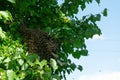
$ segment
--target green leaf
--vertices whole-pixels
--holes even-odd
[[[19,59],[18,62],[20,65],[23,65],[24,61],[25,60]]]
[[[86,1],[88,4],[93,2],[91,1],[93,0],[86,0]]]
[[[53,78],[53,80],[57,80],[59,79]]]
[[[7,63],[11,61],[9,57],[8,57],[3,61]]]
[[[8,2],[15,3],[15,0],[7,0],[10,1]]]
[[[16,60],[11,60],[8,65],[8,68],[11,69],[16,70],[17,69],[19,65]]]
[[[107,16],[107,9],[106,7],[103,11],[103,16]]]
[[[97,3],[100,4],[100,0],[96,0]]]
[[[0,72],[4,72],[4,69],[0,68]]]
[[[56,80],[61,80],[60,77],[60,75],[59,77],[56,73],[54,76],[53,74],[53,78],[58,79]]]
[[[16,76],[15,72],[12,70],[7,70],[7,74],[8,80],[15,80]]]
[[[33,62],[37,59],[39,59],[39,56],[36,54],[32,54],[28,55],[28,61],[29,59],[32,63]]]
[[[24,63],[21,68],[21,70],[25,70],[30,66],[26,63]]]
[[[7,75],[5,70],[1,68],[0,69],[0,80],[7,80]]]
[[[75,70],[76,66],[73,62],[70,66],[73,71]]]
[[[88,0],[92,3],[93,0]]]
[[[83,69],[81,65],[78,65],[77,69],[78,67],[78,70],[82,71]]]
[[[58,69],[57,63],[56,63],[55,59],[50,58],[52,59],[50,59],[50,64],[54,70]]]
[[[73,43],[74,48],[79,48],[83,47],[84,42],[85,41],[77,38],[75,39],[74,40],[74,45]]]
[[[86,7],[86,5],[84,4],[83,5],[82,3],[81,8],[83,11]]]
[[[40,67],[43,68],[43,66],[47,65],[47,60],[42,60],[40,63]]]
[[[26,76],[24,72],[21,72],[18,76],[17,74],[18,79],[15,80],[24,80]]]
[[[76,51],[72,53],[72,56],[77,59],[79,59],[81,56],[81,54],[79,50],[76,50]]]
[[[63,42],[62,48],[65,53],[72,53],[73,51],[73,47],[69,44],[67,43],[66,45],[66,41],[64,44]]]
[[[5,34],[5,32],[3,32],[1,26],[0,28],[0,38],[3,39],[6,37]]]
[[[43,74],[44,80],[50,80],[52,76],[51,75],[52,71],[51,68],[50,68],[47,66],[45,66],[45,71],[47,71]]]
[[[12,16],[10,12],[8,11],[0,11],[0,19],[3,19],[5,23],[7,21],[12,21]]]
[[[96,21],[100,21],[101,20],[101,16],[102,15],[98,14],[96,16]]]
[[[88,56],[88,50],[81,50],[80,52],[82,56]]]

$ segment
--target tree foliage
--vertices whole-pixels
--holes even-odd
[[[101,31],[95,22],[100,21],[102,15],[107,17],[107,9],[104,9],[102,13],[98,14],[92,14],[83,16],[82,19],[79,19],[74,15],[78,13],[79,9],[83,10],[85,9],[87,4],[89,4],[93,2],[93,0],[64,0],[63,3],[59,3],[59,0],[23,0],[25,1],[19,0],[1,0],[0,3],[0,79],[5,80],[38,80],[58,80],[64,78],[66,73],[70,74],[70,73],[76,69],[81,70],[79,71],[83,70],[81,65],[77,65],[70,60],[68,55],[72,55],[75,59],[80,59],[81,56],[86,56],[88,55],[88,51],[86,48],[85,39],[91,38],[96,34],[100,35]],[[94,0],[99,4],[100,4],[100,0]]]

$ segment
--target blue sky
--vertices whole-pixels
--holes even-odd
[[[101,0],[100,6],[95,3],[88,5],[85,11],[84,11],[82,15],[80,11],[77,16],[79,17],[83,15],[83,14],[85,15],[91,13],[97,13],[101,12],[104,8],[107,8],[108,10],[108,16],[106,17],[102,17],[102,20],[99,22],[98,23],[99,26],[102,31],[102,35],[99,37],[97,36],[93,38],[95,39],[90,39],[86,41],[87,47],[89,51],[89,56],[85,57],[81,57],[81,59],[79,60],[74,60],[74,59],[72,60],[78,64],[81,64],[83,67],[84,68],[82,72],[77,71],[77,70],[71,74],[72,75],[67,76],[67,80],[101,80],[120,80],[120,35],[120,21],[120,9],[119,11],[120,0]]]

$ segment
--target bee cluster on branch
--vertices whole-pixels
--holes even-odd
[[[46,59],[46,60],[50,60],[50,58],[54,58],[55,59],[59,57],[56,55],[56,51],[58,50],[58,43],[50,37],[47,33],[43,31],[38,27],[34,29],[29,28],[24,24],[23,24],[20,29],[20,31],[23,36],[23,42],[27,45],[28,49],[28,52],[31,53],[35,53],[39,55],[41,60]]]

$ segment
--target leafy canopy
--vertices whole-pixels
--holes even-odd
[[[0,75],[0,79],[5,80],[14,80],[14,79],[18,80],[22,79],[25,80],[30,79],[32,80],[36,78],[38,79],[47,80],[52,80],[59,79],[64,77],[65,79],[65,74],[67,73],[69,74],[77,68],[77,69],[81,71],[82,70],[82,66],[81,65],[77,65],[70,60],[72,59],[69,59],[69,55],[71,55],[76,59],[80,59],[81,56],[86,56],[88,55],[88,51],[86,48],[85,39],[91,38],[96,34],[100,35],[101,31],[97,25],[96,22],[101,20],[101,16],[107,16],[107,9],[104,9],[102,13],[98,14],[92,14],[83,16],[82,19],[79,19],[74,15],[78,13],[79,9],[84,10],[85,10],[87,4],[89,4],[93,2],[93,0],[63,0],[63,3],[59,3],[59,0],[23,0],[25,1],[17,0],[1,0],[0,3],[0,55]],[[28,28],[34,29],[34,28],[38,27],[45,32],[47,32],[49,35],[51,37],[59,42],[59,47],[58,45],[59,50],[54,53],[58,56],[57,59],[51,59],[50,61],[44,60],[40,60],[38,56],[35,54],[30,55],[27,51],[27,46],[24,45],[22,36],[19,31],[20,28],[22,23],[26,24]],[[99,4],[100,4],[100,0],[94,0]]]

